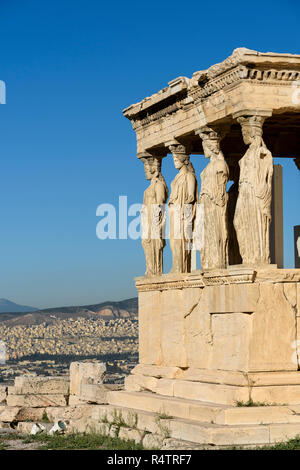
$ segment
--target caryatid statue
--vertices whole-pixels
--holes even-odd
[[[146,276],[161,275],[163,271],[163,249],[165,245],[165,240],[163,234],[163,230],[165,210],[164,206],[168,197],[168,189],[164,179],[161,173],[161,164],[162,158],[154,156],[141,157],[144,164],[145,175],[150,184],[144,192],[143,205],[141,213],[142,223],[142,245],[144,250],[146,262]]]
[[[267,148],[262,138],[264,117],[262,116],[248,116],[238,118],[238,122],[241,124],[244,143],[249,146],[245,154],[239,161],[240,170],[239,185],[239,193],[236,206],[234,220],[234,224],[237,236],[241,256],[244,264],[263,264],[270,263],[270,243],[269,239],[270,235],[273,160],[271,152]]]
[[[201,187],[197,211],[195,231],[195,246],[200,252],[202,269],[223,268],[227,268],[228,258],[228,238],[227,215],[227,207],[228,195],[226,191],[226,187],[229,175],[229,170],[220,147],[220,142],[223,135],[207,127],[202,129],[198,133],[202,139],[202,143],[205,156],[210,161],[201,174]]]
[[[171,184],[171,193],[168,205],[169,209],[170,225],[170,245],[172,252],[173,263],[171,273],[187,273],[191,271],[191,251],[193,243],[193,228],[196,210],[197,198],[197,181],[194,169],[188,152],[186,146],[179,144],[174,145],[170,145],[169,148],[173,156],[175,168],[179,171],[175,178]]]

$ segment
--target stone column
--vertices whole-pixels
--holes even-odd
[[[201,174],[201,188],[197,210],[195,236],[195,244],[200,252],[202,269],[208,269],[217,268],[223,269],[227,267],[228,261],[228,238],[227,215],[227,206],[228,196],[226,190],[229,174],[229,170],[220,147],[220,142],[223,136],[220,130],[215,130],[205,127],[195,132],[201,137],[205,156],[209,161],[206,167]]]
[[[241,126],[244,143],[249,147],[246,152],[239,162],[240,169],[239,186],[239,193],[235,210],[234,223],[241,256],[244,264],[257,266],[270,263],[270,234],[271,212],[272,186],[273,164],[272,154],[267,148],[262,138],[265,116],[258,113],[245,113],[237,119]]]
[[[283,268],[284,261],[283,252],[283,194],[282,171],[282,165],[273,165],[272,192],[272,196],[271,213],[272,217],[270,229],[270,249],[271,263],[276,264],[278,268]]]
[[[171,272],[176,273],[184,273],[191,272],[191,252],[193,240],[193,230],[196,208],[198,187],[197,189],[197,181],[194,169],[190,160],[189,149],[185,146],[175,141],[166,144],[173,156],[175,168],[179,171],[177,175],[171,184],[171,192],[169,201],[170,231],[170,246],[172,251],[173,261]]]
[[[146,262],[146,276],[162,275],[163,271],[163,249],[165,245],[164,233],[165,213],[165,206],[168,196],[168,189],[165,181],[161,173],[161,164],[163,156],[154,156],[147,152],[137,155],[144,164],[145,175],[150,184],[144,193],[143,202],[143,207],[141,212],[142,226],[142,245],[144,250]]]

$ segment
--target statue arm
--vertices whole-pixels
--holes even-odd
[[[269,194],[271,190],[272,180],[273,169],[272,154],[265,146],[261,146],[259,150],[259,158],[262,159],[262,164],[260,165],[260,169],[258,186],[256,192],[256,196],[262,199],[268,198]]]
[[[156,203],[160,205],[165,203],[166,201],[166,190],[164,185],[163,182],[159,181],[157,181],[155,189]]]
[[[195,197],[196,191],[196,179],[194,174],[193,173],[189,173],[187,176],[187,199],[185,202],[186,204],[190,204],[195,202],[196,196]]]
[[[215,188],[215,194],[216,204],[220,206],[224,206],[226,203],[227,199],[226,186],[228,181],[229,171],[227,166],[225,162],[224,161],[220,161],[219,163],[218,161],[217,172],[217,184]]]

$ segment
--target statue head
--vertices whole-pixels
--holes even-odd
[[[145,176],[147,180],[150,180],[154,178],[159,176],[161,171],[161,159],[157,157],[145,157],[140,159],[143,161],[144,165]]]
[[[202,144],[204,152],[205,158],[211,158],[216,157],[219,155],[220,151],[220,143],[221,137],[219,133],[214,131],[213,129],[206,127],[208,128],[203,128],[199,135],[200,136],[202,140]]]
[[[262,138],[263,130],[263,123],[265,119],[263,116],[251,116],[249,117],[241,117],[237,119],[241,126],[243,139],[245,144],[248,145],[252,144],[256,139],[260,139]]]
[[[170,151],[172,152],[174,164],[175,168],[179,170],[184,166],[190,167],[191,163],[189,154],[188,154],[186,146],[182,145],[178,144],[180,145],[174,145],[170,146]]]

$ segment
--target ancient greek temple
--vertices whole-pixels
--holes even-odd
[[[273,164],[273,157],[292,158],[295,163],[295,173],[300,169],[300,55],[265,53],[240,48],[222,62],[193,74],[192,78],[180,77],[170,81],[165,88],[124,110],[124,114],[131,122],[137,138],[137,156],[144,166],[149,185],[145,191],[143,202],[143,245],[146,263],[146,276],[136,278],[139,301],[139,363],[127,378],[124,391],[111,393],[111,404],[153,412],[161,409],[180,419],[195,423],[247,425],[260,424],[263,419],[272,424],[267,407],[255,416],[249,407],[237,408],[235,404],[251,402],[300,408],[300,360],[297,349],[300,332],[300,269],[283,269],[282,198],[281,166]],[[173,158],[177,174],[168,189],[164,177],[164,158]],[[163,272],[163,251],[168,241],[172,254],[172,269],[168,274]],[[204,154],[208,162],[200,175],[196,175],[192,161]],[[170,238],[166,243],[163,227],[165,206],[170,214]],[[201,270],[193,267],[193,251],[200,252]],[[247,428],[248,441],[253,430]],[[269,428],[258,431],[271,433]]]

